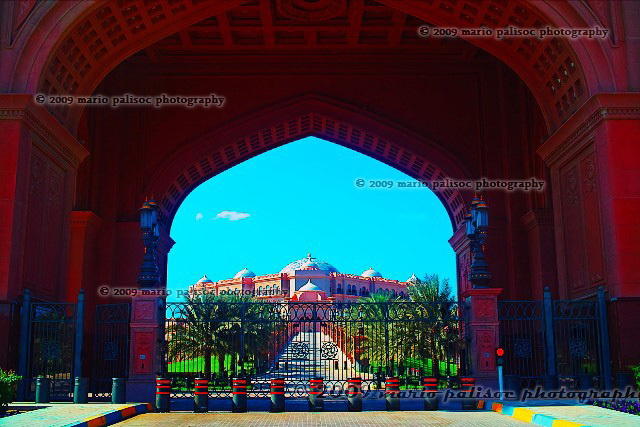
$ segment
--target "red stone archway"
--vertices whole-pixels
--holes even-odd
[[[339,144],[381,161],[417,179],[425,181],[456,177],[460,179],[469,178],[469,173],[450,154],[433,142],[387,122],[383,118],[365,114],[354,107],[320,96],[309,94],[264,109],[230,123],[223,128],[210,131],[188,144],[157,168],[156,174],[150,179],[145,193],[157,195],[168,229],[180,204],[189,193],[204,181],[240,163],[266,151],[307,136],[316,136]],[[442,202],[450,218],[454,230],[458,229],[464,218],[466,203],[471,195],[454,189],[434,192]]]
[[[48,11],[36,7],[33,13],[42,19],[39,31],[22,35],[21,45],[23,54],[18,57],[13,68],[15,76],[11,84],[11,91],[90,94],[108,72],[130,55],[146,46],[206,17],[213,16],[246,3],[238,0],[99,0],[94,2],[59,2]],[[467,39],[472,43],[492,54],[509,66],[525,81],[542,108],[549,130],[553,130],[566,119],[594,92],[612,88],[616,81],[610,65],[614,59],[605,53],[607,42],[583,41],[569,43],[563,39],[546,39],[540,42],[523,39],[500,41],[484,39]],[[532,4],[523,0],[429,0],[380,0],[381,3],[436,25],[471,27],[483,25],[490,27],[519,26],[578,26],[606,22],[588,11],[584,5],[558,5],[554,2],[542,1]],[[336,0],[324,2],[326,11],[305,10],[305,0],[277,0],[277,7],[282,10],[294,10],[312,17],[314,13],[335,13],[341,2]],[[81,113],[80,109],[69,109],[56,114],[71,128],[75,128]],[[276,48],[272,25],[260,14],[261,24],[270,33],[264,36],[266,49]],[[253,2],[246,6],[264,10],[264,2]],[[229,32],[229,26],[221,21],[220,32]],[[361,26],[362,20],[349,24],[358,30]],[[363,19],[355,10],[352,16]],[[390,40],[399,34],[387,34]],[[358,6],[362,12],[362,2],[355,2]]]

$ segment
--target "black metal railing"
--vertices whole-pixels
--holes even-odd
[[[231,390],[230,379],[236,376],[250,377],[249,393],[266,396],[271,378],[285,377],[288,395],[306,395],[309,379],[321,376],[328,390],[344,388],[348,377],[362,377],[364,389],[381,388],[387,375],[399,376],[404,388],[419,388],[422,375],[455,376],[465,370],[463,360],[460,356],[464,341],[460,336],[462,318],[460,304],[453,301],[446,303],[398,302],[308,303],[221,302],[167,303],[165,334],[166,345],[164,366],[165,374],[174,380],[174,396],[190,396],[195,377],[209,378],[212,396],[228,396]]]

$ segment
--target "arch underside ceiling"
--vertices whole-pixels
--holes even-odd
[[[189,192],[211,177],[233,166],[268,150],[307,136],[314,136],[334,142],[379,160],[421,181],[439,180],[452,176],[451,171],[445,171],[427,158],[360,127],[327,116],[321,113],[312,112],[304,114],[256,131],[225,145],[215,145],[203,139],[204,144],[216,147],[198,156],[197,160],[190,162],[167,187],[152,183],[150,192],[161,195],[159,202],[165,224],[169,226],[178,208]],[[450,217],[454,230],[463,222],[465,211],[465,199],[459,191],[450,189],[434,192],[442,202]]]
[[[90,94],[107,73],[129,56],[181,30],[205,20],[209,26],[203,38],[192,38],[196,31],[183,32],[191,45],[201,43],[229,51],[271,51],[279,49],[312,51],[368,48],[382,49],[397,46],[406,37],[415,40],[415,34],[405,35],[422,20],[440,26],[477,27],[484,26],[494,28],[510,26],[537,27],[553,24],[536,10],[535,5],[521,0],[358,0],[348,2],[344,0],[253,0],[249,1],[213,0],[105,0],[97,2],[70,27],[51,54],[38,83],[39,91],[55,94]],[[567,40],[556,38],[539,39],[519,38],[502,40],[468,38],[469,42],[489,52],[509,66],[525,81],[540,105],[550,131],[565,120],[588,96],[587,83],[579,60]],[[54,113],[71,128],[75,128],[80,112],[76,109],[60,109]]]

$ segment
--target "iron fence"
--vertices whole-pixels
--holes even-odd
[[[570,388],[611,387],[611,370],[604,289],[600,288],[595,298],[576,300],[552,300],[549,290],[545,290],[543,301],[502,301],[498,302],[500,327],[500,342],[505,351],[505,374],[517,376],[521,386],[529,387],[554,384]]]
[[[323,376],[327,391],[344,389],[348,377],[362,377],[364,389],[380,389],[387,375],[399,376],[404,388],[419,388],[422,375],[456,376],[465,370],[464,359],[461,355],[464,342],[460,335],[462,318],[460,304],[453,301],[446,303],[396,302],[311,303],[217,302],[167,303],[165,332],[164,371],[174,382],[174,397],[190,396],[195,377],[209,378],[211,397],[229,396],[231,377],[244,376],[250,379],[249,394],[267,396],[270,378],[286,378],[288,396],[306,396],[309,379]]]

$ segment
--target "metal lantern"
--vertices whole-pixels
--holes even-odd
[[[472,237],[475,233],[475,226],[473,222],[472,217],[471,210],[470,212],[469,210],[465,216],[466,234],[468,238]]]
[[[148,201],[145,201],[140,209],[139,208],[140,214],[140,226],[143,231],[147,231],[152,229],[154,221],[154,208],[150,205]]]
[[[153,287],[157,285],[160,279],[159,270],[156,258],[156,249],[159,238],[159,234],[158,213],[159,209],[157,203],[153,200],[149,201],[145,201],[140,209],[140,225],[142,233],[142,238],[145,249],[138,281],[141,287]]]
[[[488,206],[481,198],[475,197],[472,200],[469,213],[465,216],[466,222],[466,234],[469,239],[471,258],[471,264],[469,274],[469,280],[474,288],[486,288],[491,278],[484,252],[484,244],[487,236],[488,226]]]
[[[486,229],[488,226],[488,208],[486,204],[483,200],[479,200],[475,207],[476,214],[475,223],[476,227]]]

